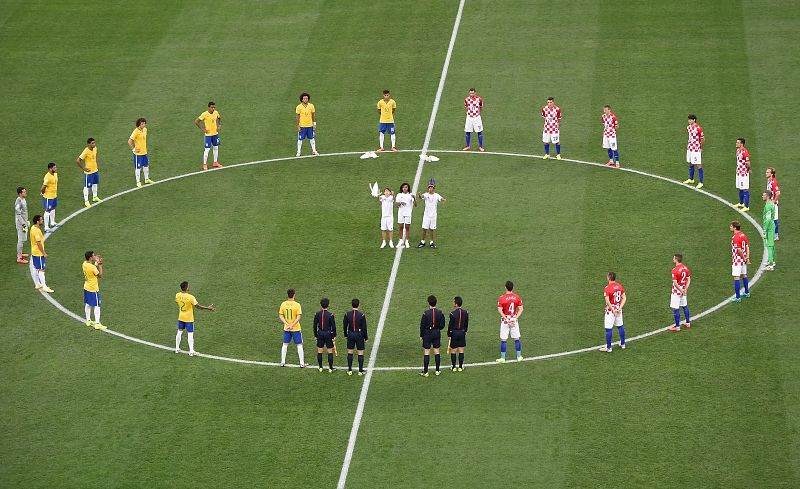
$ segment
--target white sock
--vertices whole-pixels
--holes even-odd
[[[39,272],[34,270],[33,279],[35,287],[39,288],[41,284],[40,283],[39,276]]]
[[[55,216],[56,210],[54,209],[49,212],[51,225],[55,225],[56,223],[56,218]]]
[[[304,359],[304,353],[302,344],[298,344],[297,347],[298,354],[299,358],[300,365],[304,365],[305,364]]]
[[[396,148],[396,134],[391,134],[391,139],[393,149],[395,146]]]
[[[385,148],[384,147],[384,133],[379,133],[379,144],[381,149]]]
[[[316,152],[316,148],[315,139],[310,139],[310,143],[312,150],[312,152]]]
[[[84,186],[83,191],[84,201],[88,201],[88,198],[89,188],[88,188]]]
[[[180,349],[180,345],[182,337],[183,330],[177,330],[175,341],[175,349],[178,350]]]
[[[204,149],[203,164],[207,164],[208,157],[210,148],[206,148]]]
[[[94,313],[95,321],[96,323],[100,323],[100,319],[101,309],[99,306],[95,306],[94,309]]]
[[[87,304],[85,304],[85,312],[86,320],[88,323],[91,319],[91,306]]]
[[[50,216],[49,212],[45,211],[43,214],[44,224],[44,228],[47,229],[50,227]]]
[[[213,152],[214,162],[218,162],[218,156],[219,148],[218,146],[214,146],[213,148]]]
[[[144,176],[145,180],[149,180],[149,166],[144,166],[146,167],[143,167]]]
[[[300,154],[301,152],[302,144],[302,140],[298,140],[297,143],[297,153]]]
[[[137,183],[140,183],[140,179],[141,169],[139,168],[135,168],[135,178]]]
[[[282,344],[281,353],[281,364],[285,364],[286,360],[288,345],[289,344],[286,343]]]
[[[47,288],[45,277],[45,272],[43,271],[39,271],[38,276],[39,274],[39,284],[43,287]]]
[[[93,184],[92,187],[92,193],[95,198],[98,196],[98,186],[97,184]]]
[[[23,249],[25,242],[26,241],[18,241],[17,248],[17,257],[20,258],[22,257]]]
[[[190,353],[195,351],[194,346],[194,333],[192,332],[187,332],[187,336],[189,348]]]

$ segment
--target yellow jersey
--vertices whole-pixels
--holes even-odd
[[[178,320],[185,322],[194,322],[194,306],[198,303],[195,297],[189,293],[179,292],[176,295],[175,300],[179,308],[179,313]]]
[[[279,313],[287,322],[291,323],[297,319],[302,313],[301,305],[297,302],[293,300],[287,300],[281,304]],[[299,322],[294,327],[287,329],[284,324],[284,330],[293,332],[302,330]]]
[[[134,141],[135,151],[136,155],[143,155],[147,154],[147,126],[140,130],[137,126],[133,131],[130,137],[130,139]]]
[[[94,173],[98,171],[97,158],[97,147],[90,150],[87,146],[79,156],[79,159],[83,160],[85,168],[90,171],[87,173]]]
[[[52,173],[48,171],[45,175],[43,181],[43,186],[46,187],[43,196],[44,198],[51,199],[57,198],[58,177],[57,173]]]
[[[296,112],[299,116],[299,123],[300,127],[313,127],[313,120],[312,116],[315,112],[315,108],[313,104],[309,103],[305,105],[301,103],[296,108]]]
[[[207,136],[213,136],[218,134],[218,122],[221,118],[221,114],[216,109],[213,114],[208,111],[203,112],[198,118],[200,120],[204,122],[205,128],[208,132],[204,134]]]
[[[99,270],[96,265],[90,262],[84,261],[82,265],[82,269],[84,276],[84,290],[91,292],[98,292],[99,290],[98,275],[99,277]]]
[[[393,113],[396,108],[396,102],[390,98],[388,102],[383,99],[379,100],[376,107],[380,110],[380,123],[394,123]]]
[[[30,231],[31,251],[31,256],[43,256],[42,252],[37,245],[37,243],[40,243],[43,251],[45,246],[43,234],[41,230],[38,226],[32,226]]]

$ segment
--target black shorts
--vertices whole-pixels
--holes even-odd
[[[441,344],[441,335],[440,330],[436,329],[428,332],[423,337],[423,341],[422,341],[424,349],[436,348],[440,348]]]
[[[450,347],[453,348],[466,347],[466,333],[463,331],[459,331],[457,330],[452,332],[450,342]]]
[[[365,341],[359,333],[348,333],[347,338],[347,349],[350,350],[356,349],[357,350],[364,350],[365,345]]]
[[[316,340],[317,348],[321,348],[325,347],[329,349],[333,349],[333,338],[327,333],[318,333]]]

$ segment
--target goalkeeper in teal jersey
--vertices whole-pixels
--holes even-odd
[[[765,270],[769,271],[773,271],[775,267],[774,247],[775,233],[775,221],[776,211],[772,193],[769,189],[763,192],[762,197],[765,203],[762,215],[762,226],[764,230],[763,236],[768,254],[768,263]]]

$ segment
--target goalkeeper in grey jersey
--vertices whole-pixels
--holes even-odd
[[[17,190],[18,196],[15,202],[14,208],[15,212],[15,223],[17,231],[18,240],[17,245],[17,262],[23,264],[28,264],[28,260],[24,259],[29,255],[23,253],[23,246],[27,240],[27,235],[30,224],[28,220],[28,213],[26,197],[28,193],[24,187],[18,187]]]

